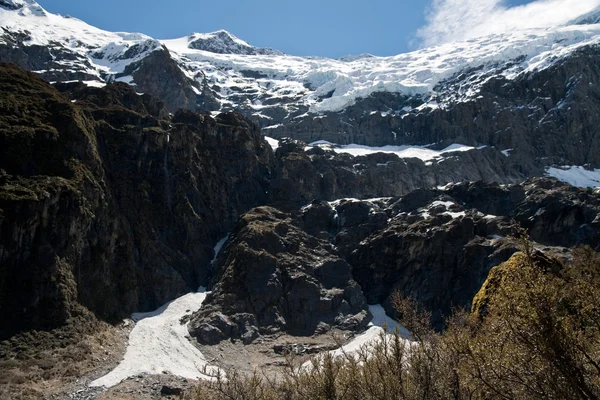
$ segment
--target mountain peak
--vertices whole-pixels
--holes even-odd
[[[13,10],[17,10],[22,8],[26,6],[36,6],[42,8],[33,0],[0,0],[0,6]]]
[[[26,15],[45,16],[46,12],[36,1],[32,0],[0,0],[0,7],[13,11],[18,11],[22,15]]]
[[[255,47],[240,39],[226,30],[219,30],[211,33],[193,33],[187,37],[189,42],[188,48],[222,54],[262,55],[280,55],[284,53],[268,48],[263,48]]]

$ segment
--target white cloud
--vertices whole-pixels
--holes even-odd
[[[422,46],[430,46],[455,41],[465,40],[477,37],[523,29],[534,28],[545,28],[566,23],[582,15],[590,12],[600,5],[600,0],[536,0],[524,5],[512,7],[508,7],[503,0],[434,0],[426,16],[427,21],[426,25],[418,30],[417,35]]]

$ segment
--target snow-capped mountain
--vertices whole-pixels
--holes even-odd
[[[225,54],[256,55],[284,55],[279,51],[268,48],[258,48],[252,46],[228,32],[224,30],[221,30],[207,34],[194,33],[184,38],[178,39],[190,49],[206,51],[214,53]]]
[[[182,107],[212,111],[238,110],[257,122],[272,137],[292,136],[307,141],[323,139],[339,143],[354,143],[372,145],[400,144],[462,143],[472,146],[496,146],[499,150],[518,149],[509,153],[512,158],[522,152],[546,163],[571,164],[600,163],[600,156],[565,147],[557,137],[569,126],[587,139],[595,122],[582,98],[596,93],[600,38],[599,9],[568,24],[547,29],[531,29],[483,37],[388,57],[364,55],[333,59],[287,55],[275,50],[254,47],[225,31],[203,34],[195,33],[179,39],[158,40],[142,34],[106,32],[74,18],[49,13],[32,0],[0,0],[0,60],[13,62],[51,81],[82,81],[92,86],[120,80],[136,86],[138,91],[153,94],[163,99],[172,111]],[[548,135],[554,138],[538,144],[535,140]]]
[[[489,79],[490,72],[511,79],[546,68],[584,46],[598,43],[600,39],[600,27],[596,23],[599,12],[588,14],[569,25],[548,29],[527,30],[480,38],[461,43],[453,43],[390,57],[378,57],[367,55],[335,59],[289,56],[275,50],[254,47],[223,30],[207,34],[195,33],[183,38],[159,41],[142,34],[107,32],[93,27],[77,19],[48,13],[33,0],[1,0],[0,23],[5,32],[2,42],[6,44],[22,43],[23,48],[36,45],[50,47],[54,61],[66,72],[87,74],[89,78],[103,82],[117,80],[132,81],[123,75],[128,66],[146,57],[151,52],[167,48],[184,73],[201,84],[206,79],[209,87],[215,91],[223,107],[241,106],[254,110],[257,115],[274,103],[289,104],[288,110],[291,115],[299,106],[306,106],[309,113],[339,112],[374,93],[383,92],[412,96],[422,96],[429,101],[422,106],[444,107],[449,101],[466,101],[477,97],[479,86]],[[469,84],[453,97],[441,96],[436,86],[460,73],[479,69],[470,75]],[[72,60],[59,60],[54,51],[71,53]],[[390,110],[395,113],[409,113],[409,109]],[[42,74],[49,69],[38,69]]]

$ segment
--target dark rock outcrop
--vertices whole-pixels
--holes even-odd
[[[567,184],[548,179],[533,179],[521,185],[502,186],[480,182],[453,185],[444,191],[418,190],[398,200],[386,208],[371,202],[371,209],[361,227],[367,227],[361,235],[351,223],[348,230],[343,225],[333,241],[342,250],[346,259],[353,267],[354,278],[362,287],[369,303],[385,303],[390,313],[390,295],[396,290],[413,297],[426,309],[432,312],[434,325],[442,327],[444,316],[448,315],[453,307],[469,307],[473,298],[486,278],[491,268],[506,260],[519,247],[519,241],[511,237],[518,236],[521,229],[525,229],[538,247],[560,255],[568,247],[585,244],[598,248],[600,244],[597,216],[600,211],[600,198],[590,190],[575,188]],[[390,218],[386,225],[378,214],[385,211]]]
[[[135,87],[138,92],[151,94],[164,101],[166,106],[172,113],[180,109],[201,110],[208,111],[220,109],[220,105],[215,104],[214,95],[208,87],[202,87],[196,82],[187,77],[173,59],[167,49],[164,48],[153,52],[138,63],[134,63],[127,68],[123,75],[131,74],[135,83]]]
[[[276,153],[278,167],[274,175],[272,185],[272,195],[274,199],[287,201],[296,199],[305,204],[315,199],[322,200],[332,200],[349,197],[362,198],[372,198],[390,196],[403,196],[418,188],[433,188],[453,182],[486,180],[499,183],[515,183],[526,179],[515,159],[506,157],[496,150],[489,148],[460,152],[445,153],[443,158],[425,162],[417,158],[400,158],[394,154],[377,153],[365,156],[354,156],[317,147],[305,151],[306,144],[300,141],[283,139]],[[538,169],[537,173],[542,174],[544,169]]]
[[[239,215],[252,207],[266,202],[272,159],[272,152],[261,139],[257,128],[237,114],[223,114],[218,118],[182,111],[170,118],[162,103],[147,95],[140,96],[125,84],[110,85],[103,89],[85,88],[77,84],[61,86],[62,94],[42,80],[15,67],[2,64],[0,68],[0,299],[0,338],[19,330],[49,328],[65,324],[81,304],[103,318],[119,318],[133,311],[153,309],[169,300],[196,288],[206,280],[214,243],[234,225]]]
[[[284,332],[294,335],[312,335],[317,330],[323,332],[333,327],[356,330],[364,327],[370,319],[365,300],[360,287],[352,278],[350,265],[339,257],[333,246],[327,241],[319,239],[304,232],[291,215],[270,207],[261,207],[251,210],[242,217],[215,265],[215,284],[204,305],[193,317],[189,328],[191,334],[204,344],[214,344],[226,338],[241,338],[244,343],[250,343],[260,335]]]
[[[286,212],[267,207],[258,208],[245,215],[217,260],[212,294],[208,296],[203,307],[192,319],[191,332],[200,342],[211,344],[230,337],[251,341],[259,335],[280,332],[311,334],[322,331],[318,323],[352,329],[363,325],[331,324],[332,315],[341,312],[335,308],[317,306],[327,288],[336,287],[339,292],[354,280],[359,284],[369,304],[382,303],[392,316],[391,296],[396,290],[416,299],[422,308],[431,312],[434,326],[441,328],[454,307],[468,308],[492,268],[507,260],[521,245],[519,236],[524,228],[534,239],[537,248],[563,258],[568,257],[567,247],[583,244],[600,247],[598,219],[600,197],[591,190],[578,189],[551,179],[534,179],[521,184],[504,186],[482,182],[453,184],[443,190],[418,189],[402,197],[381,198],[368,200],[342,199],[331,202],[315,200],[301,209],[289,204],[279,204]],[[304,293],[314,292],[303,303],[305,307],[292,311],[283,305],[299,296],[296,287],[307,280],[313,279],[313,289],[303,288]],[[339,280],[332,281],[313,267],[322,263],[331,267],[331,274]],[[303,318],[299,330],[296,318]]]

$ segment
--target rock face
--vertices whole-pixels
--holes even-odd
[[[538,179],[519,185],[504,187],[482,183],[454,185],[444,192],[419,190],[407,195],[388,207],[390,219],[381,229],[367,230],[368,236],[361,235],[348,242],[355,228],[349,228],[345,234],[336,238],[343,239],[347,261],[353,266],[354,277],[363,289],[369,303],[385,303],[391,313],[389,294],[399,291],[416,299],[426,309],[432,312],[432,323],[441,328],[444,318],[454,307],[469,307],[473,298],[488,275],[489,270],[505,260],[517,250],[518,242],[509,237],[518,234],[517,228],[525,228],[539,246],[570,246],[588,244],[596,248],[600,245],[600,234],[596,219],[600,208],[599,197],[590,190],[582,190],[552,180]],[[382,220],[376,213],[371,212],[371,219]],[[561,249],[553,250],[547,247],[546,251],[561,253]]]
[[[0,68],[0,298],[1,338],[25,329],[45,329],[63,325],[87,308],[103,319],[119,318],[132,312],[151,309],[211,281],[213,290],[201,312],[192,317],[191,333],[203,343],[214,343],[227,338],[238,338],[248,343],[260,336],[280,332],[305,335],[337,328],[358,330],[369,320],[366,302],[388,304],[395,289],[415,297],[423,307],[432,311],[438,327],[452,306],[468,306],[491,268],[506,260],[518,247],[509,236],[522,226],[540,247],[553,251],[583,243],[599,248],[600,202],[598,191],[579,189],[548,179],[532,179],[522,184],[462,183],[447,185],[444,190],[434,187],[458,180],[476,180],[491,176],[498,182],[509,183],[523,178],[520,165],[491,148],[448,154],[429,163],[388,154],[354,157],[319,148],[305,149],[305,142],[283,140],[274,155],[255,125],[236,113],[223,113],[216,117],[184,110],[171,114],[160,99],[138,94],[125,83],[113,83],[101,89],[73,83],[51,85],[16,67],[2,64]],[[214,243],[233,229],[231,238],[211,268]],[[371,200],[340,199],[357,196]]]
[[[179,68],[165,48],[160,50],[152,52],[145,58],[139,62],[131,65],[123,74],[128,76],[130,72],[132,77],[136,84],[136,90],[142,93],[147,93],[157,97],[165,102],[167,109],[173,113],[180,109],[187,109],[196,110],[203,104],[199,104],[199,96],[195,92],[200,90],[200,85],[196,82],[188,78]],[[210,107],[203,108],[210,110]]]
[[[250,343],[261,334],[271,334],[282,331],[295,335],[311,335],[317,331],[324,333],[332,327],[357,330],[365,326],[370,319],[366,302],[359,285],[352,280],[350,265],[340,257],[329,242],[310,235],[301,229],[301,223],[289,214],[270,207],[260,207],[245,214],[232,234],[222,254],[215,263],[215,284],[202,309],[194,315],[189,329],[191,334],[204,344],[215,344],[226,338],[240,338],[246,343]]]
[[[152,309],[197,287],[206,280],[214,243],[233,226],[240,215],[251,207],[265,203],[272,160],[271,150],[261,139],[258,129],[237,114],[224,114],[215,120],[207,116],[183,111],[170,117],[162,102],[146,95],[140,96],[125,84],[110,85],[104,89],[88,88],[80,84],[60,85],[63,95],[40,79],[13,66],[0,65],[0,235],[0,318],[3,322],[0,337],[25,329],[42,329],[65,324],[80,303],[104,319],[119,318],[133,311]]]
[[[297,199],[300,203],[305,204],[315,199],[324,200],[332,200],[349,197],[362,198],[370,198],[390,196],[402,196],[418,188],[433,188],[453,182],[486,180],[501,183],[514,183],[524,180],[527,175],[523,173],[523,169],[528,169],[533,175],[542,174],[544,169],[534,164],[519,164],[515,158],[506,157],[496,150],[491,148],[475,149],[471,151],[447,153],[443,159],[426,162],[416,158],[400,158],[394,154],[377,153],[365,156],[354,157],[348,154],[340,154],[317,147],[305,150],[306,144],[300,141],[283,140],[276,152],[278,166],[273,178],[272,194],[275,199],[286,201]]]
[[[240,338],[245,341],[254,340],[258,335],[279,332],[310,334],[321,331],[318,321],[334,326],[356,329],[362,327],[355,316],[362,308],[353,308],[359,304],[347,297],[347,288],[359,284],[369,304],[383,304],[392,316],[391,295],[398,291],[415,298],[422,307],[431,312],[433,325],[440,329],[454,306],[468,308],[492,268],[509,259],[519,248],[519,240],[514,238],[525,228],[534,239],[538,248],[561,257],[567,256],[565,248],[585,243],[597,248],[600,244],[597,216],[600,211],[600,197],[591,190],[578,189],[549,179],[534,179],[521,184],[505,186],[481,182],[449,185],[445,190],[418,189],[402,197],[382,198],[369,200],[343,199],[330,202],[316,200],[299,209],[292,205],[279,205],[285,212],[268,207],[258,208],[243,216],[215,265],[212,293],[192,319],[190,331],[202,343],[213,344],[227,338]],[[324,275],[318,271],[326,266],[331,271]],[[299,302],[299,293],[312,293]],[[330,293],[332,287],[336,288],[338,299]],[[304,304],[291,310],[288,304]]]
[[[477,38],[469,46],[459,45],[449,54],[447,48],[432,48],[388,58],[360,56],[337,60],[286,56],[274,50],[254,47],[224,31],[207,34],[193,34],[182,39],[160,41],[141,34],[105,32],[74,19],[49,14],[33,1],[5,1],[1,3],[0,61],[12,62],[51,81],[93,81],[97,83],[121,80],[133,84],[138,92],[151,94],[165,101],[166,108],[172,113],[181,108],[210,111],[239,111],[275,138],[291,137],[309,143],[319,139],[341,144],[355,143],[373,146],[390,145],[461,144],[494,148],[499,152],[509,150],[509,163],[520,167],[515,172],[528,177],[542,175],[545,167],[570,165],[600,167],[600,141],[595,134],[598,123],[600,50],[595,40],[598,10],[570,23],[571,34],[559,27],[538,31],[506,33],[503,38]],[[488,180],[495,180],[500,171],[506,172],[500,158],[483,155],[485,167],[478,173]]]

